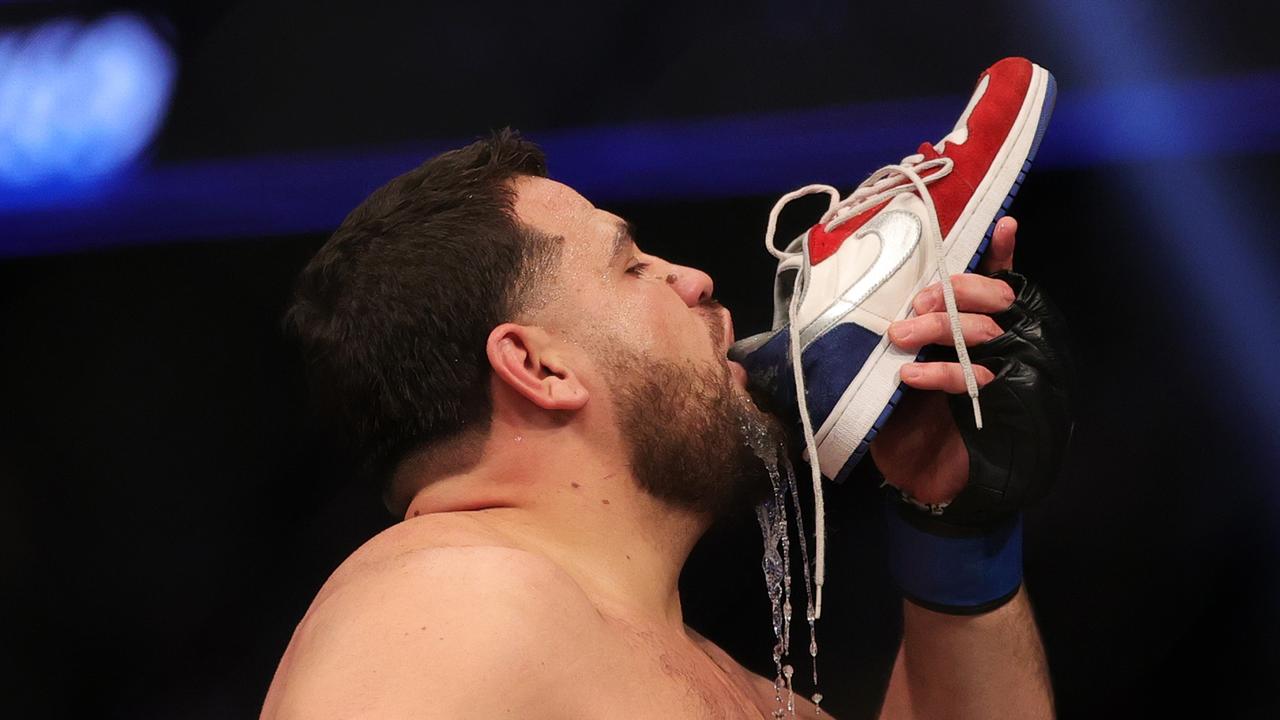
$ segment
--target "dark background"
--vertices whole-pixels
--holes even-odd
[[[139,233],[124,229],[172,209],[155,208],[97,209],[73,225],[57,224],[75,208],[0,214],[0,246],[22,247],[0,262],[0,658],[0,711],[9,717],[223,718],[256,716],[278,658],[315,591],[341,559],[390,521],[373,491],[350,483],[345,466],[308,423],[297,359],[278,328],[294,275],[324,240],[325,232]],[[1043,152],[1055,159],[1033,171],[1012,210],[1021,221],[1017,266],[1047,287],[1074,324],[1083,379],[1076,442],[1062,480],[1050,498],[1027,514],[1027,583],[1041,626],[1062,718],[1276,717],[1280,592],[1277,472],[1280,468],[1280,382],[1273,367],[1280,317],[1276,233],[1280,138],[1270,105],[1249,116],[1138,93],[1125,106],[1156,151],[1099,140],[1088,131],[1050,128]],[[1073,97],[1145,83],[1184,82],[1207,89],[1253,77],[1244,93],[1276,88],[1280,62],[1268,3],[841,3],[813,0],[719,4],[314,2],[266,0],[234,3],[21,3],[0,5],[0,26],[130,7],[152,18],[174,45],[181,68],[170,114],[146,165],[161,170],[223,159],[447,143],[511,124],[534,137],[570,128],[692,120],[953,95],[957,114],[976,73],[1001,56],[1023,54],[1054,71],[1062,91],[1058,115],[1071,119]],[[900,609],[885,576],[871,483],[864,478],[831,491],[828,608],[818,628],[824,705],[841,718],[871,717],[883,691],[900,627]],[[637,223],[645,249],[709,271],[742,336],[768,325],[771,263],[759,242],[775,196],[793,188],[789,178],[756,193],[603,195],[597,202]],[[688,621],[756,671],[772,674],[767,602],[760,579],[758,530],[746,521],[718,527],[693,556],[684,579]],[[809,179],[852,189],[874,165]],[[59,254],[33,251],[24,236],[56,237]],[[882,163],[915,149],[884,146]],[[327,209],[338,219],[355,201]]]

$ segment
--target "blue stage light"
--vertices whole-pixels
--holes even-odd
[[[109,176],[129,164],[143,151],[161,125],[166,112],[176,71],[173,52],[145,21],[131,14],[114,14],[86,25],[72,20],[59,20],[25,30],[0,32],[0,187],[25,188],[90,181]]]
[[[1127,102],[1098,106],[1093,154],[1102,159],[1144,146],[1161,165],[1139,162],[1121,166],[1112,175],[1114,189],[1153,232],[1150,238],[1117,238],[1117,253],[1132,253],[1135,267],[1146,267],[1180,318],[1181,342],[1174,350],[1198,353],[1203,382],[1222,403],[1220,412],[1234,424],[1233,437],[1261,437],[1254,450],[1263,467],[1280,468],[1280,449],[1274,428],[1280,425],[1280,375],[1275,370],[1275,358],[1280,346],[1280,324],[1273,258],[1274,230],[1262,220],[1258,207],[1270,199],[1251,197],[1250,178],[1235,168],[1212,163],[1212,149],[1252,157],[1275,151],[1280,130],[1274,109],[1280,96],[1280,76],[1271,71],[1225,84],[1203,80],[1185,85],[1187,93],[1159,89],[1131,94]],[[1213,51],[1195,42],[1195,29],[1158,0],[1037,0],[1018,6],[1029,28],[1037,28],[1073,75],[1096,83],[1160,78],[1182,63],[1204,62],[1196,55]],[[1270,496],[1271,507],[1280,508],[1280,487],[1269,481],[1258,486]],[[1205,480],[1214,493],[1223,491],[1212,477]],[[1176,160],[1210,158],[1207,162],[1178,164]],[[1235,492],[1249,492],[1254,486],[1240,486]],[[1211,95],[1199,91],[1216,86]]]

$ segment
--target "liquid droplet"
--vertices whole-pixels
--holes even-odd
[[[803,575],[805,583],[806,605],[806,618],[810,636],[809,651],[812,661],[812,680],[816,691],[818,684],[816,629],[816,611],[814,601],[815,597],[806,535],[804,528],[800,499],[793,469],[790,463],[786,462],[783,467],[784,473],[783,480],[787,488],[796,520],[796,528],[800,546]]]
[[[788,712],[794,719],[795,713],[793,678],[794,666],[783,663],[790,650],[790,626],[792,618],[790,556],[791,539],[787,521],[789,496],[795,520],[796,537],[799,541],[806,596],[806,618],[810,634],[809,653],[812,661],[814,689],[817,689],[817,650],[815,620],[814,590],[806,536],[795,474],[784,449],[775,443],[764,426],[756,422],[744,422],[741,429],[748,445],[761,460],[767,470],[773,490],[772,496],[757,506],[757,519],[761,529],[764,548],[761,564],[770,601],[775,642],[773,656],[776,673],[774,683],[777,707],[772,716],[782,719]],[[821,701],[822,694],[814,692],[815,706]],[[785,687],[787,694],[785,705],[782,692]]]

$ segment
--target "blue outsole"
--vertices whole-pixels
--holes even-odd
[[[1026,160],[1013,185],[986,231],[983,239],[965,271],[974,272],[989,246],[996,225],[1000,219],[1004,217],[1026,178],[1044,135],[1056,101],[1056,82],[1052,74],[1048,72],[1048,82],[1045,101],[1040,117],[1039,124]],[[900,383],[868,433],[846,461],[834,480],[839,483],[844,481],[868,451],[870,444],[887,421],[903,396],[905,387]],[[915,358],[918,362],[924,355],[923,349]]]

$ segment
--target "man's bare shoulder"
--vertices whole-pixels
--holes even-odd
[[[527,716],[535,697],[524,697],[523,688],[531,687],[530,696],[557,698],[556,680],[547,663],[556,653],[586,642],[600,620],[594,607],[574,581],[548,558],[517,548],[479,525],[456,520],[419,518],[396,526],[365,544],[330,578],[296,631],[268,696],[264,717],[387,716],[455,717],[496,716],[514,702]]]
[[[517,550],[516,545],[507,537],[465,513],[446,513],[413,518],[393,525],[371,538],[349,556],[333,573],[318,596],[317,602],[352,580],[376,575],[392,566],[434,555],[433,551],[441,551],[437,560],[451,556],[460,557],[466,553],[452,553],[470,548],[489,548],[495,550]],[[489,553],[497,557],[503,553]]]

